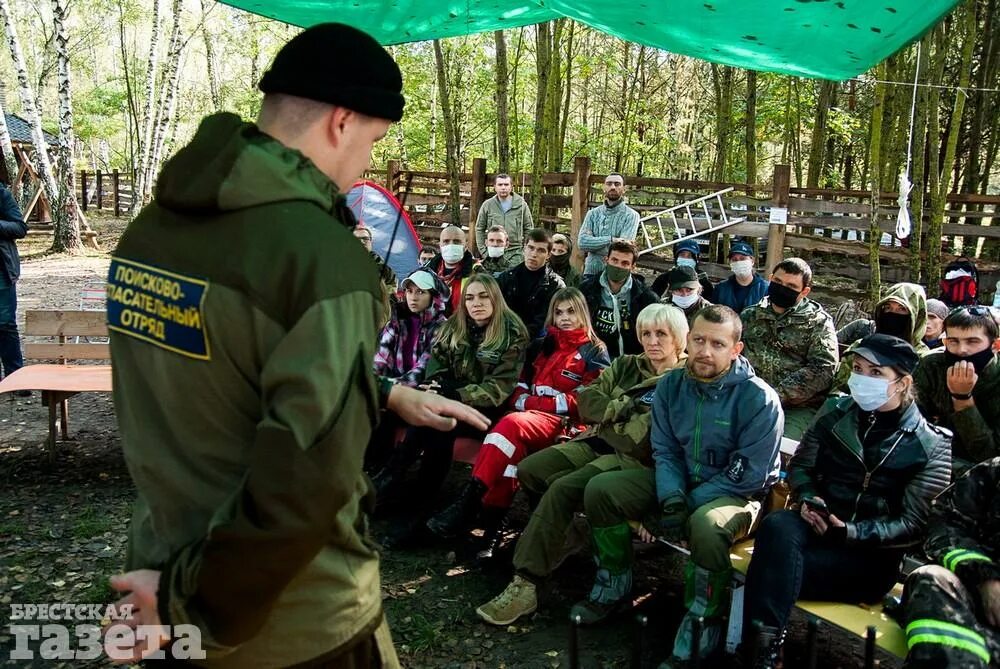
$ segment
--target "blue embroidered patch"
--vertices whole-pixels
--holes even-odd
[[[199,360],[211,360],[211,355],[204,319],[203,304],[209,283],[204,280],[185,276],[114,256],[109,269],[107,288],[107,316],[109,329],[155,345],[161,348]]]
[[[652,405],[655,394],[655,389],[653,389],[648,391],[640,397],[640,402],[647,405]]]

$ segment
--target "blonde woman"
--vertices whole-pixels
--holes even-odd
[[[464,288],[461,306],[439,330],[425,374],[425,381],[419,387],[476,408],[492,419],[499,418],[508,399],[514,391],[524,363],[529,337],[523,322],[507,305],[494,278],[481,272],[473,275]],[[407,470],[420,458],[419,502],[403,526],[395,527],[383,543],[387,546],[398,545],[412,537],[415,529],[423,525],[436,495],[450,468],[455,440],[461,437],[484,437],[483,433],[460,427],[448,433],[425,428],[411,428],[383,471],[376,476],[374,481],[380,502],[397,497]]]
[[[537,609],[537,589],[565,557],[562,548],[575,511],[584,510],[592,527],[599,575],[589,598],[577,606],[586,623],[597,622],[624,605],[631,587],[631,535],[627,520],[640,520],[657,507],[650,434],[652,419],[651,408],[655,387],[665,373],[684,363],[688,324],[683,312],[674,306],[656,303],[642,309],[635,324],[644,353],[621,356],[578,396],[579,415],[592,426],[573,440],[547,448],[522,460],[517,475],[526,492],[540,499],[518,543],[513,557],[515,577],[502,594],[477,609],[478,616],[492,625],[507,625]]]
[[[562,288],[555,292],[549,305],[545,322],[545,337],[532,345],[533,364],[526,365],[510,403],[513,412],[503,417],[487,435],[473,468],[471,479],[454,502],[428,522],[428,528],[439,537],[451,538],[466,531],[482,511],[485,546],[479,557],[491,557],[517,487],[517,464],[525,457],[555,443],[559,436],[582,430],[576,395],[610,364],[606,349],[593,330],[584,297],[577,288]]]

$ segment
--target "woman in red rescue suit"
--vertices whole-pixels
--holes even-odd
[[[558,289],[550,302],[545,324],[547,335],[537,342],[528,357],[534,363],[525,366],[521,379],[509,402],[513,411],[502,418],[485,438],[473,468],[471,478],[453,503],[427,522],[427,528],[440,537],[452,538],[467,531],[481,513],[483,519],[485,547],[480,553],[481,559],[490,557],[501,535],[503,524],[517,487],[517,465],[523,458],[556,442],[560,436],[582,428],[576,404],[576,393],[596,378],[610,363],[606,349],[593,330],[585,299],[577,288]]]

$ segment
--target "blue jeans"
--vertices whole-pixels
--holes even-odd
[[[835,544],[817,534],[795,511],[780,511],[768,515],[761,524],[755,539],[753,554],[746,579],[744,629],[748,634],[753,620],[773,628],[785,628],[791,610],[798,599],[855,603],[871,603],[879,601],[896,583],[903,552],[899,549]]]
[[[5,377],[23,366],[23,361],[16,321],[16,284],[7,281],[6,277],[0,277],[0,362]]]

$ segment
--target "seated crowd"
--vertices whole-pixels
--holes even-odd
[[[373,437],[365,460],[381,506],[396,503],[406,508],[382,540],[384,548],[401,549],[417,538],[456,540],[481,527],[480,560],[496,556],[517,490],[522,489],[531,514],[513,549],[514,578],[501,593],[475,610],[482,621],[505,626],[538,609],[544,584],[573,549],[578,515],[584,513],[596,567],[591,592],[571,610],[585,624],[595,624],[632,606],[633,542],[667,541],[691,550],[684,573],[685,613],[664,667],[678,667],[721,650],[729,604],[732,544],[753,533],[756,542],[746,579],[743,631],[747,653],[761,669],[778,665],[790,612],[798,598],[853,603],[881,601],[900,577],[903,554],[931,559],[907,579],[900,615],[910,650],[905,667],[987,667],[1000,647],[1000,344],[998,317],[988,306],[964,305],[951,308],[914,283],[895,284],[875,306],[873,317],[835,329],[832,316],[812,297],[813,271],[802,258],[783,258],[766,279],[754,271],[755,246],[738,240],[730,245],[731,277],[714,286],[698,265],[699,244],[689,239],[675,246],[676,266],[650,284],[636,271],[635,222],[620,175],[608,175],[603,206],[590,212],[577,242],[587,256],[583,275],[570,265],[573,240],[525,225],[523,200],[492,199],[476,225],[479,259],[469,252],[464,230],[450,225],[441,231],[439,249],[399,284],[373,366],[380,376],[461,401],[489,415],[493,425],[484,433],[461,427],[447,433],[385,421]],[[472,471],[456,496],[440,499],[457,438],[481,443]],[[769,493],[784,468],[791,493],[783,507],[767,508]],[[782,466],[782,437],[799,442],[796,452]],[[412,468],[416,470],[416,495],[403,483]]]

